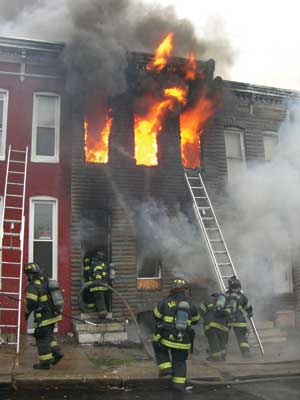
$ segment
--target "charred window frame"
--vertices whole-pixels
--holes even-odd
[[[44,92],[38,92],[34,94],[33,107],[32,136],[32,144],[31,161],[36,162],[40,162],[55,163],[59,162],[59,148],[60,126],[60,96],[54,93]]]
[[[57,279],[58,251],[58,202],[56,198],[45,196],[38,197],[31,197],[30,200],[29,223],[29,249],[28,260],[39,263],[46,273],[49,278]]]
[[[227,167],[227,174],[229,183],[235,183],[237,176],[241,170],[246,169],[246,154],[245,147],[244,130],[237,127],[229,126],[224,128],[224,134],[226,155]]]
[[[265,161],[268,162],[272,161],[276,152],[278,149],[279,141],[279,137],[277,133],[278,132],[270,131],[264,131],[263,134],[264,154]]]
[[[3,89],[0,89],[0,160],[4,160],[5,158],[6,141],[7,131],[7,123],[8,103],[8,91]]]

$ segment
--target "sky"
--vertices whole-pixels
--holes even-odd
[[[224,79],[296,90],[300,90],[300,2],[296,0],[275,1],[269,0],[253,0],[249,1],[233,0],[216,0],[212,1],[190,0],[159,0],[160,4],[165,5],[172,4],[176,9],[179,18],[187,18],[193,22],[199,36],[213,34],[211,30],[211,24],[217,24],[213,29],[222,29],[227,37],[234,52],[234,60],[230,69],[226,71],[226,76],[222,70],[221,72]],[[218,61],[216,56],[216,72],[218,75]],[[154,0],[143,0],[148,3]]]

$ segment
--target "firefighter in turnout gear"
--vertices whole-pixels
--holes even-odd
[[[203,319],[203,324],[205,335],[207,336],[209,347],[209,356],[206,360],[216,362],[225,361],[226,357],[226,347],[228,340],[228,334],[229,330],[228,325],[228,318],[231,314],[231,310],[226,301],[226,297],[224,293],[213,293],[207,302],[200,305],[199,309],[200,315]]]
[[[51,365],[54,365],[60,361],[63,356],[56,341],[52,336],[55,324],[62,320],[62,315],[58,313],[53,303],[48,284],[48,278],[42,274],[39,265],[32,262],[24,265],[24,273],[27,275],[28,283],[26,293],[25,319],[28,320],[29,315],[34,311],[34,326],[35,330],[33,335],[36,341],[39,357],[39,363],[33,365],[33,368],[38,369],[49,369]]]
[[[191,326],[199,321],[200,317],[197,309],[186,296],[185,292],[188,288],[187,282],[183,279],[177,279],[174,280],[170,294],[164,299],[158,303],[154,310],[154,317],[157,323],[156,330],[154,336],[153,346],[159,370],[159,375],[164,376],[171,375],[174,389],[182,391],[187,390],[186,381],[186,361],[188,357],[188,353],[192,348],[194,332]]]
[[[110,276],[110,268],[108,263],[107,263],[105,254],[102,250],[98,250],[96,256],[91,259],[91,263],[89,265],[89,280],[94,283],[89,287],[89,299],[91,299],[91,304],[90,302],[89,307],[94,308],[100,312],[106,309],[106,318],[111,320],[112,316],[112,295],[111,291],[106,285],[111,285]]]
[[[247,337],[248,331],[247,326],[247,322],[244,313],[245,311],[250,319],[253,315],[253,310],[252,306],[248,303],[248,299],[242,292],[241,282],[236,276],[232,276],[228,281],[228,288],[226,292],[227,301],[231,311],[228,327],[233,328],[237,339],[242,356],[246,357],[250,357],[250,348]]]

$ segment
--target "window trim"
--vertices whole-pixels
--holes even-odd
[[[263,141],[264,156],[264,160],[265,162],[269,162],[273,160],[268,160],[266,159],[265,144],[265,137],[269,137],[276,138],[277,140],[277,146],[280,146],[280,137],[277,131],[265,130],[266,131],[262,131]]]
[[[0,160],[5,160],[6,150],[7,129],[7,125],[8,109],[9,94],[8,90],[0,88],[0,93],[1,93],[5,94],[5,98],[3,110],[3,143],[2,141],[3,146],[3,150],[2,154],[0,151]]]
[[[29,224],[28,247],[28,262],[33,261],[34,235],[34,203],[51,203],[54,205],[52,214],[53,222],[52,220],[53,238],[52,242],[53,244],[52,255],[53,261],[52,270],[53,274],[52,278],[56,280],[58,279],[58,199],[54,197],[48,196],[32,196],[29,200]]]
[[[242,160],[245,164],[246,162],[246,157],[245,140],[245,136],[244,129],[239,127],[233,126],[225,126],[224,129],[224,133],[225,149],[226,159]],[[232,133],[239,133],[240,142],[241,148],[241,152],[242,158],[232,157],[227,156],[226,149],[226,141],[225,137],[227,132],[225,131],[229,131],[230,129]]]
[[[59,94],[52,92],[35,92],[33,98],[33,105],[32,128],[31,153],[31,162],[59,163],[59,154],[60,132],[60,119],[61,97]],[[55,128],[54,149],[54,156],[46,156],[36,155],[36,150],[37,128],[37,100],[38,96],[53,97],[58,98],[57,107],[55,118]]]

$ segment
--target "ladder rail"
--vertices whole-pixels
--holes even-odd
[[[231,264],[232,269],[235,276],[238,278],[238,276],[235,268],[225,241],[223,236],[222,231],[219,224],[212,205],[205,186],[201,175],[198,173],[199,178],[205,194],[207,198],[208,203],[218,229],[220,235],[227,253],[228,258]]]
[[[7,184],[9,171],[9,167],[11,151],[11,145],[9,145],[8,152],[7,164],[6,169],[5,181],[6,183],[4,187],[3,203],[2,208],[2,217],[1,224],[0,239],[1,249],[2,247],[2,243],[4,231],[4,222],[5,210],[7,194]]]
[[[204,224],[203,219],[201,215],[200,209],[207,209],[207,207],[199,207],[196,198],[200,197],[194,195],[193,189],[203,190],[205,195],[206,196],[199,196],[204,199],[208,202],[210,211],[213,217],[212,219],[216,225],[216,229],[221,237],[221,241],[223,244],[226,251],[226,255],[228,258],[230,267],[234,275],[238,277],[237,273],[232,260],[217,219],[212,205],[205,186],[200,172],[198,172],[198,177],[200,184],[199,188],[190,184],[190,179],[198,179],[195,177],[188,177],[186,170],[185,169],[184,173],[186,181],[192,197],[194,210],[208,249],[210,257],[217,279],[219,286],[222,291],[227,290],[224,283],[225,275],[222,275],[219,266],[223,263],[218,263],[209,237],[207,233],[207,228]],[[264,355],[264,349],[256,328],[253,318],[251,317],[249,320],[252,327],[253,332],[255,336],[262,355]]]
[[[20,332],[21,318],[22,300],[21,302],[22,294],[22,270],[24,250],[25,216],[25,207],[26,185],[27,177],[28,155],[28,146],[26,147],[25,160],[25,164],[24,175],[23,186],[22,213],[22,220],[20,232],[20,246],[21,250],[20,259],[19,284],[18,308],[19,309],[18,316],[17,339],[17,346],[16,353],[19,354],[20,346]]]

